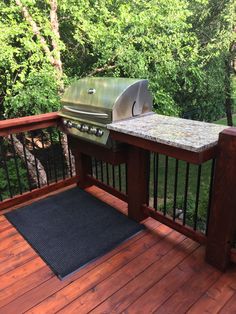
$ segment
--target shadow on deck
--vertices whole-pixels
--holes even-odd
[[[236,313],[236,266],[232,266],[226,273],[222,273],[204,261],[204,252],[205,248],[192,240],[162,224],[150,218],[144,221],[149,231],[143,231],[104,256],[91,263],[70,277],[62,281],[57,278],[49,268],[4,217],[0,215],[0,313],[56,313],[113,313],[175,313]],[[87,191],[116,208],[124,213],[127,213],[127,204],[99,189],[91,186]]]

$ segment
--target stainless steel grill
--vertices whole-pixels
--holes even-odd
[[[128,78],[101,78],[96,77],[81,79],[71,85],[66,91],[61,99],[62,107],[60,114],[63,118],[64,131],[68,134],[75,136],[81,139],[109,147],[113,146],[109,135],[109,131],[106,127],[106,124],[125,119],[132,118],[148,113],[152,110],[152,98],[150,93],[147,88],[148,84],[147,80],[134,79]]]

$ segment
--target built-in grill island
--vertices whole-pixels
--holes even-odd
[[[79,175],[79,184],[82,188],[88,186],[88,174],[91,173],[91,157],[104,161],[113,165],[117,165],[126,162],[126,153],[125,145],[111,139],[110,132],[107,127],[108,124],[126,119],[134,119],[143,115],[144,116],[150,113],[152,109],[152,97],[148,89],[148,81],[143,79],[121,78],[106,78],[91,77],[78,80],[68,87],[61,99],[62,107],[60,114],[62,118],[62,129],[68,136],[69,144],[76,161],[76,170]]]

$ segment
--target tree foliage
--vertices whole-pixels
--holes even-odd
[[[171,1],[161,0],[133,0],[129,1],[119,0],[70,0],[8,0],[0,3],[0,39],[2,44],[0,48],[0,111],[6,116],[25,115],[59,109],[59,95],[64,85],[68,84],[71,80],[88,75],[148,78],[154,98],[155,109],[162,114],[183,115],[186,111],[194,112],[194,116],[199,119],[212,120],[223,114],[226,95],[225,86],[225,61],[229,53],[229,46],[233,41],[234,12],[235,8],[234,1],[228,0],[221,1],[211,0],[175,0]]]

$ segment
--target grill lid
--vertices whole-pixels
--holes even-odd
[[[150,93],[147,88],[148,82],[147,80],[134,79],[130,78],[123,78],[92,77],[81,79],[73,83],[66,91],[61,100],[62,105],[63,103],[62,113],[69,115],[76,116],[85,117],[90,120],[92,119],[101,121],[104,119],[108,122],[127,118],[151,111],[152,105],[152,98]]]

